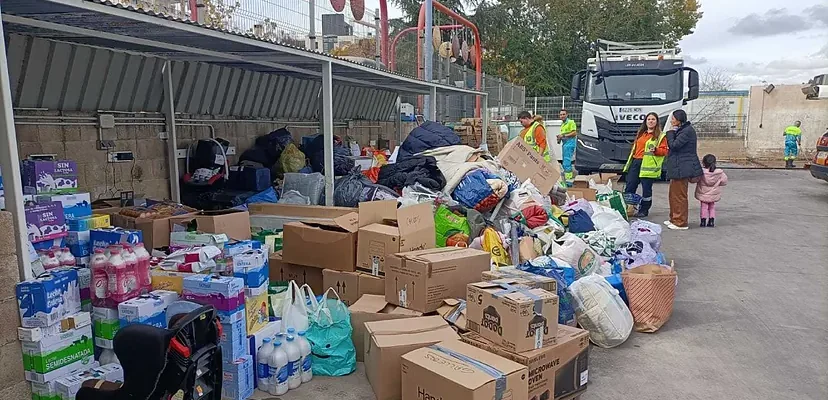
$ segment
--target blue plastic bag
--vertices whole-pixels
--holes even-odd
[[[593,222],[589,215],[584,210],[578,209],[573,212],[569,217],[569,231],[573,233],[584,233],[594,231],[595,227]]]
[[[309,314],[309,325],[306,336],[311,345],[312,361],[312,370],[314,375],[323,376],[343,376],[354,372],[356,368],[356,350],[351,339],[352,327],[350,320],[350,312],[333,288],[329,288],[318,304]],[[327,296],[331,292],[336,296],[334,299]]]
[[[562,262],[558,262],[549,256],[541,256],[518,265],[517,268],[524,271],[552,278],[557,281],[557,294],[559,298],[559,323],[564,325],[575,326],[575,311],[572,299],[567,289],[576,279],[575,270],[570,266]]]

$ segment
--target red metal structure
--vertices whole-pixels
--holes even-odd
[[[408,27],[399,32],[394,38],[391,43],[389,54],[389,69],[392,71],[396,71],[396,51],[397,45],[400,39],[405,35],[409,33],[417,31],[418,27]],[[437,27],[441,30],[447,30],[458,29],[463,28],[463,25],[442,25]]]

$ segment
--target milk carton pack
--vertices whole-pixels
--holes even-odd
[[[267,258],[266,252],[259,250],[254,250],[232,256],[232,270],[235,277],[243,279],[245,287],[258,288],[268,279],[269,274]]]
[[[123,382],[124,374],[121,365],[113,363],[95,367],[60,378],[56,380],[54,385],[56,391],[59,396],[60,400],[75,400],[76,395],[84,381],[93,379],[114,382]]]
[[[229,400],[244,400],[252,396],[254,389],[254,364],[250,355],[246,355],[230,362],[225,362],[223,366],[223,377],[221,398]]]
[[[143,236],[141,230],[130,230],[119,228],[98,228],[90,230],[91,251],[100,248],[106,248],[112,245],[121,244],[128,244],[135,245],[143,241]]]
[[[38,341],[21,341],[23,355],[24,373],[27,380],[37,382],[47,382],[76,371],[86,369],[93,361],[94,354],[91,325],[87,324],[56,335],[43,337]]]
[[[118,305],[118,313],[121,328],[131,324],[142,324],[154,326],[161,328],[166,328],[166,308],[173,302],[178,300],[178,295],[175,291],[157,290],[124,302]]]
[[[21,282],[16,285],[16,294],[21,320],[21,326],[26,327],[47,327],[61,320],[65,317],[81,312],[81,301],[79,288],[78,273],[73,269],[54,270],[36,279]]]
[[[64,212],[62,206],[59,202],[50,202],[52,201],[26,205],[24,209],[25,211],[26,228],[28,233],[28,240],[34,243],[63,238],[67,236],[68,226],[65,221]]]
[[[109,214],[92,214],[91,216],[74,219],[67,219],[67,223],[70,231],[88,231],[92,229],[107,228],[111,226],[111,219]]]
[[[18,327],[18,339],[21,341],[27,341],[34,342],[42,340],[46,337],[59,335],[72,329],[92,324],[91,323],[91,316],[89,312],[81,312],[68,317],[67,317],[56,323],[47,327],[30,328]]]
[[[235,360],[248,354],[248,342],[246,332],[246,318],[244,308],[229,314],[220,315],[220,320],[222,327],[222,334],[220,341],[223,360]]]
[[[62,206],[66,220],[75,220],[91,216],[92,214],[90,193],[78,193],[76,194],[50,195],[39,195],[35,197],[37,202],[46,202],[50,201],[59,202]]]
[[[73,256],[78,257],[83,257],[90,256],[91,252],[91,243],[90,232],[89,230],[81,231],[72,231],[70,230],[65,238],[65,242]]]
[[[77,266],[79,261],[83,262],[83,260],[76,259],[76,267],[62,267],[61,270],[66,270],[71,269],[77,272],[78,276],[78,284],[82,311],[89,312],[91,311],[91,270],[85,266]]]
[[[32,400],[60,400],[60,397],[55,388],[55,381],[51,381],[42,383],[38,382],[31,382]],[[93,362],[93,365],[97,364],[97,362]]]
[[[77,192],[78,184],[78,171],[77,164],[73,161],[66,160],[54,161],[24,160],[21,164],[21,171],[24,194],[69,194]]]
[[[196,274],[183,279],[182,299],[205,305],[212,305],[222,314],[232,313],[240,309],[244,309],[245,302],[244,295],[244,282],[241,278],[209,275],[205,274]]]
[[[120,323],[118,310],[104,307],[92,307],[92,316],[94,340],[96,346],[106,349],[113,349],[113,340],[115,335],[120,328]]]
[[[260,287],[253,288],[245,287],[245,308],[247,321],[246,326],[248,335],[251,335],[263,328],[269,322],[268,299],[268,294],[269,280],[265,280]]]

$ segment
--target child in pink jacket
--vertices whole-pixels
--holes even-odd
[[[715,213],[715,203],[721,199],[721,187],[727,185],[727,177],[723,170],[716,168],[716,158],[713,154],[708,154],[703,157],[702,164],[704,168],[704,174],[696,179],[695,198],[700,201],[701,209],[701,227],[714,227]]]

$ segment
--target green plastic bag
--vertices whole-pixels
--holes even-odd
[[[469,244],[470,226],[466,217],[455,214],[449,208],[444,205],[439,205],[435,213],[436,247],[465,247]]]
[[[356,350],[351,339],[352,331],[350,312],[333,288],[329,288],[322,297],[321,301],[312,311],[309,316],[309,327],[305,335],[311,346],[313,374],[319,376],[343,376],[354,372],[356,368]],[[336,298],[329,298],[328,293],[332,293]]]
[[[282,172],[285,173],[296,173],[306,166],[306,159],[305,154],[296,147],[293,143],[289,143],[285,148],[281,154],[278,161]]]
[[[628,219],[626,203],[625,202],[622,193],[618,191],[614,191],[609,194],[599,194],[596,196],[598,203],[611,208],[619,212],[622,217]]]

